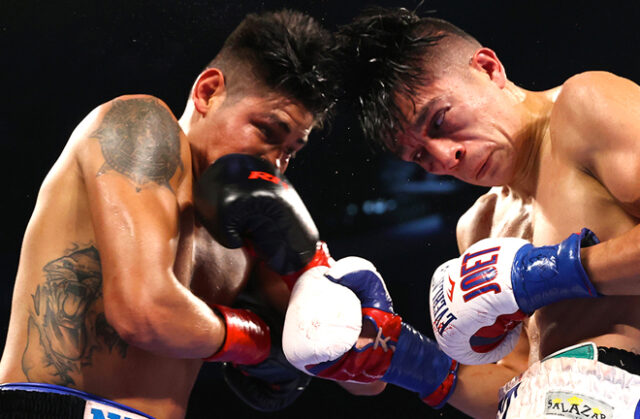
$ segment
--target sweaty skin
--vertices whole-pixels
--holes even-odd
[[[37,382],[68,386],[130,406],[158,418],[179,419],[185,415],[189,395],[204,358],[214,353],[224,341],[225,326],[207,304],[230,305],[244,286],[254,265],[243,249],[224,249],[195,222],[192,189],[195,175],[224,153],[236,151],[263,157],[285,170],[290,155],[283,148],[301,149],[314,120],[304,108],[277,95],[256,95],[240,100],[223,111],[235,115],[223,126],[213,127],[214,110],[220,110],[223,97],[215,96],[199,103],[197,113],[192,103],[183,126],[192,130],[192,141],[164,103],[150,96],[125,96],[98,107],[77,127],[57,162],[44,180],[24,238],[14,293],[8,335],[0,367],[0,382]],[[255,120],[270,128],[268,116],[275,114],[290,127],[266,141]],[[286,306],[283,281],[267,286]],[[230,136],[235,131],[244,135],[235,150],[229,148]],[[242,107],[242,112],[233,111],[235,105]]]
[[[536,124],[534,143],[539,144],[538,165],[531,171],[531,188],[494,187],[474,204],[461,219],[458,226],[458,241],[461,250],[484,237],[516,236],[530,240],[536,245],[556,244],[585,226],[594,231],[605,244],[582,250],[583,265],[599,292],[608,296],[595,299],[580,299],[561,301],[537,310],[525,324],[530,346],[528,363],[532,363],[564,347],[586,341],[640,353],[640,300],[637,283],[638,273],[629,268],[632,253],[637,251],[635,244],[640,207],[638,199],[638,170],[640,146],[635,135],[640,129],[640,88],[632,82],[608,73],[592,72],[574,76],[558,88],[541,95],[550,103]]]
[[[587,72],[568,79],[563,85],[547,91],[535,92],[520,88],[507,79],[504,68],[493,51],[482,47],[474,54],[466,74],[444,74],[415,95],[415,107],[400,94],[398,101],[408,119],[406,128],[389,147],[402,159],[416,163],[431,173],[452,176],[468,183],[494,187],[476,202],[459,221],[457,231],[458,245],[461,252],[475,242],[488,237],[522,237],[538,245],[555,245],[585,227],[594,231],[603,243],[582,249],[581,256],[584,268],[598,292],[607,296],[598,299],[564,300],[539,309],[526,321],[523,334],[515,351],[497,364],[481,366],[460,366],[458,385],[449,404],[475,417],[495,417],[498,389],[532,363],[562,348],[587,341],[640,354],[640,275],[636,263],[640,255],[638,218],[640,214],[640,145],[636,138],[640,128],[640,87],[629,80],[604,72]]]

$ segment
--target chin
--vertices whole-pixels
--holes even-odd
[[[460,180],[466,183],[477,186],[488,187],[498,186],[501,184],[496,184],[496,182],[492,179],[485,178],[481,179],[469,179],[457,178]]]

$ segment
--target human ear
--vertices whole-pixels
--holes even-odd
[[[474,54],[471,60],[471,66],[476,69],[488,75],[490,79],[494,82],[502,89],[506,84],[507,79],[504,67],[493,50],[484,47],[477,50]]]
[[[195,83],[192,93],[192,98],[196,111],[204,115],[217,103],[225,98],[226,94],[226,88],[224,75],[218,68],[208,68],[201,73]]]

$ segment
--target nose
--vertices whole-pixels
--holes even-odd
[[[428,141],[425,148],[429,155],[428,164],[428,171],[435,174],[441,174],[450,175],[457,169],[465,153],[465,149],[463,145],[454,141],[446,139],[433,139]]]

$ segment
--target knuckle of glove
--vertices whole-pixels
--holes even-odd
[[[194,195],[196,212],[200,221],[215,239],[225,247],[234,248],[251,245],[260,258],[266,260],[270,267],[280,274],[292,273],[304,267],[314,256],[319,235],[318,231],[311,217],[300,197],[284,176],[270,163],[254,156],[243,154],[229,154],[218,159],[202,173],[196,185]]]
[[[326,274],[329,279],[352,290],[356,294],[360,301],[362,307],[366,307],[375,308],[389,312],[393,312],[392,301],[387,289],[384,281],[374,265],[369,261],[359,257],[352,256],[343,258],[335,262]]]
[[[521,328],[520,321],[522,317],[512,291],[511,270],[514,255],[524,241],[517,239],[508,240],[485,239],[473,245],[461,257],[449,261],[438,267],[433,275],[430,290],[430,314],[435,338],[444,352],[452,358],[464,364],[478,364],[494,362],[508,354],[516,344]]]
[[[288,361],[298,369],[306,372],[305,366],[337,359],[352,348],[356,342],[362,328],[362,319],[360,302],[355,294],[347,288],[333,282],[325,276],[328,268],[324,266],[318,266],[307,271],[300,277],[293,288],[284,322],[282,344],[284,353]]]
[[[339,259],[335,262],[330,269],[327,274],[335,278],[340,278],[350,273],[360,271],[371,271],[377,273],[375,266],[369,261],[363,258],[355,256],[350,256]]]

